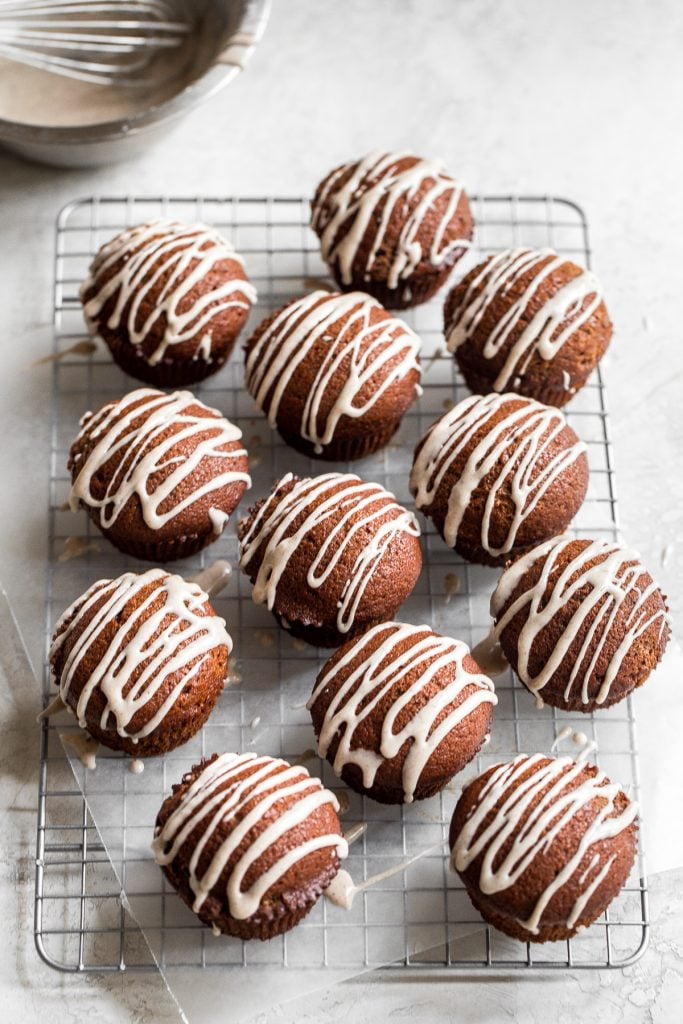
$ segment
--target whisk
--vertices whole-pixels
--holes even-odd
[[[159,52],[180,46],[191,27],[178,16],[177,5],[168,0],[58,0],[0,0],[0,56],[16,62],[53,73],[100,85],[146,85],[145,71]]]

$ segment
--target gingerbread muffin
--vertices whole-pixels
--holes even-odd
[[[600,284],[593,274],[548,248],[538,249],[517,248],[503,251],[481,263],[453,288],[446,301],[444,316],[448,349],[453,353],[468,386],[474,393],[513,392],[559,407],[565,405],[586,382],[606,350],[612,336],[612,326],[604,303]]]
[[[336,797],[302,766],[290,766],[286,761],[252,753],[228,753],[207,758],[190,770],[163,803],[157,817],[153,852],[170,883],[202,922],[219,932],[241,938],[266,940],[290,930],[307,914],[336,874],[348,850],[337,814],[339,807]]]
[[[162,562],[186,557],[199,551],[219,536],[246,489],[251,485],[246,451],[241,441],[241,431],[215,410],[204,405],[189,392],[164,393],[144,387],[102,407],[96,414],[88,413],[80,420],[81,429],[72,446],[68,466],[73,480],[70,496],[70,509],[85,508],[93,522],[116,547],[134,557]]]
[[[103,338],[116,362],[127,373],[150,384],[166,387],[188,385],[215,373],[225,363],[255,301],[256,291],[245,275],[242,259],[216,230],[201,224],[187,224],[170,220],[161,220],[124,230],[99,250],[80,292],[85,319],[91,332]]]
[[[431,518],[446,543],[469,561],[494,566],[565,530],[578,511],[586,495],[589,477],[586,449],[560,411],[514,394],[492,394],[463,400],[433,424],[417,446],[410,481],[417,508]]]
[[[618,703],[646,680],[663,656],[670,634],[666,600],[633,550],[605,540],[577,540],[557,538],[527,552],[505,570],[491,599],[494,634],[511,666],[527,689],[540,701],[570,711],[589,712]]]
[[[415,586],[422,564],[418,525],[413,514],[398,504],[393,495],[376,483],[366,483],[354,474],[331,473],[303,480],[287,474],[275,486],[270,496],[253,507],[238,527],[241,548],[240,567],[254,584],[253,599],[257,604],[266,604],[283,627],[307,642],[323,646],[336,646],[372,625],[391,619]]]
[[[425,160],[411,154],[401,153],[373,153],[361,160],[345,164],[331,172],[319,185],[312,203],[311,226],[320,239],[322,254],[341,290],[357,289],[368,292],[389,308],[397,309],[415,306],[430,299],[446,281],[453,267],[469,246],[473,233],[473,220],[464,187],[449,175],[439,160]]]
[[[306,455],[333,460],[349,460],[367,455],[386,445],[399,427],[402,417],[420,392],[419,339],[407,325],[387,312],[377,301],[362,293],[341,294],[318,291],[293,301],[262,323],[246,344],[246,382],[248,391],[286,442]]]
[[[56,625],[50,651],[50,663],[63,703],[76,715],[79,726],[107,747],[142,758],[167,752],[186,742],[199,731],[208,718],[224,686],[232,643],[223,620],[214,613],[207,595],[197,585],[157,568],[141,574],[126,573],[115,579],[98,581],[67,609]]]
[[[492,681],[480,672],[465,643],[436,634],[428,627],[391,622],[378,625],[340,647],[322,668],[308,702],[321,756],[326,757],[338,776],[353,789],[382,803],[407,803],[432,796],[439,791],[477,754],[490,730],[492,706],[497,703]]]
[[[461,877],[471,901],[484,920],[515,939],[537,943],[566,940],[596,920],[619,893],[631,873],[636,851],[637,806],[595,766],[576,762],[568,757],[549,758],[540,754],[520,755],[510,762],[492,766],[464,789],[452,817],[449,840],[453,867]]]

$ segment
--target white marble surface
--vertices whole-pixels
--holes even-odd
[[[674,0],[429,0],[276,0],[270,28],[249,69],[234,85],[175,129],[161,145],[136,162],[92,171],[61,171],[29,166],[0,153],[0,307],[2,319],[0,572],[36,661],[43,653],[39,626],[44,582],[48,373],[26,367],[49,347],[52,225],[58,208],[72,197],[93,193],[308,193],[329,166],[377,146],[405,147],[443,157],[474,191],[549,191],[578,199],[589,213],[596,269],[604,280],[617,330],[607,363],[623,531],[663,581],[675,620],[683,604],[683,480],[680,473],[683,435],[683,349],[680,343],[683,76],[680,70],[683,6]],[[591,1016],[596,1021],[678,1022],[683,994],[683,872],[653,879],[653,939],[644,959],[628,971],[455,981],[370,977],[270,1013],[261,1020],[330,1023],[353,1018],[355,1024],[379,1020],[546,1022],[549,1008],[558,1024]],[[102,978],[59,976],[38,962],[32,942],[33,843],[35,829],[37,738],[32,719],[36,693],[1,693],[0,909],[10,951],[0,961],[3,1020],[165,1023],[179,1018],[155,976]]]

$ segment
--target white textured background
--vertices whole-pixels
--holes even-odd
[[[0,153],[1,473],[0,572],[34,656],[40,656],[47,493],[46,423],[51,373],[26,365],[49,350],[53,228],[56,212],[69,198],[94,193],[309,193],[329,167],[376,147],[403,147],[442,158],[473,192],[540,191],[570,196],[582,203],[591,221],[595,268],[603,280],[616,333],[606,362],[623,532],[661,581],[676,621],[683,602],[683,466],[683,343],[680,326],[683,267],[683,74],[682,70],[683,4],[670,0],[276,0],[270,26],[246,73],[136,162],[91,171],[62,171],[33,167]],[[628,971],[489,980],[362,980],[266,1016],[265,1021],[331,1022],[516,1020],[518,1024],[627,1021],[678,1024],[683,995],[683,876],[683,872],[653,880],[653,939],[644,960]],[[0,960],[1,1020],[153,1023],[178,1019],[154,976],[109,979],[61,977],[39,964],[32,943],[33,844],[35,827],[37,738],[31,715],[36,696],[0,693],[2,791],[0,841],[0,912],[7,951]]]

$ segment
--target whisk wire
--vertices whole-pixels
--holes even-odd
[[[178,47],[189,32],[189,22],[178,19],[178,8],[168,0],[104,0],[97,2],[81,0],[0,0],[0,57],[42,70],[97,84],[145,85],[143,73],[160,51]]]

